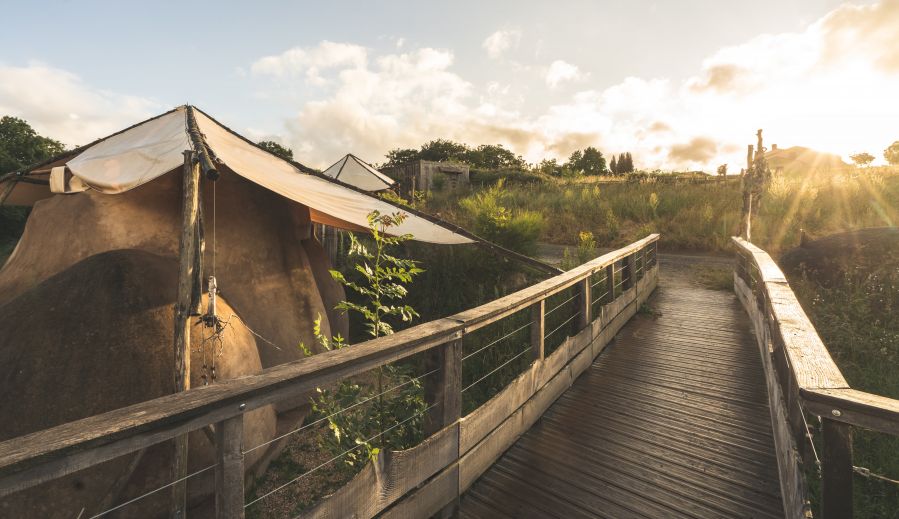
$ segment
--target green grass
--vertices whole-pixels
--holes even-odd
[[[661,247],[667,250],[722,252],[731,250],[730,237],[738,233],[741,207],[740,185],[736,182],[670,183],[651,179],[639,182],[610,182],[554,179],[538,183],[504,183],[501,198],[489,200],[494,206],[486,209],[480,202],[484,190],[433,193],[427,201],[427,210],[461,225],[479,231],[478,219],[489,209],[495,213],[497,201],[509,214],[538,214],[543,216],[544,222],[537,239],[543,242],[568,245],[577,243],[577,235],[583,231],[593,232],[599,247],[617,247],[631,242],[652,232],[661,232]],[[851,169],[836,173],[782,176],[774,179],[763,197],[760,210],[753,227],[753,242],[773,253],[798,245],[801,228],[814,236],[865,227],[894,225],[899,219],[895,200],[899,200],[899,176],[894,168],[868,171]]]

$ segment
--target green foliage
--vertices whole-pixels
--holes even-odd
[[[436,139],[423,144],[419,150],[411,149],[398,149],[390,150],[386,156],[388,160],[386,166],[393,166],[403,164],[415,160],[464,162],[474,168],[487,169],[515,169],[522,170],[527,168],[526,161],[500,144],[494,145],[482,145],[472,148],[465,144],[443,139]]]
[[[896,367],[899,363],[899,321],[895,317],[899,307],[899,260],[888,255],[868,259],[867,263],[851,256],[837,272],[804,273],[791,277],[790,283],[828,350],[852,387],[861,390],[893,398],[899,398],[899,379],[896,375]],[[853,431],[853,465],[869,468],[873,472],[895,478],[899,473],[899,438],[855,427]],[[899,518],[899,489],[887,482],[856,477],[854,484],[854,517],[869,518]],[[809,473],[814,497],[818,496],[817,475],[813,469]],[[815,421],[811,421],[815,429],[819,429]],[[820,429],[815,435],[820,440]]]
[[[583,264],[597,257],[596,246],[596,241],[592,232],[587,231],[583,231],[578,234],[578,244],[573,254],[567,246],[564,250],[561,265],[562,270],[569,270],[575,267]]]
[[[268,140],[270,141],[259,141],[258,146],[283,159],[291,161],[293,160],[293,153],[291,149],[280,144],[274,141]]]
[[[891,165],[899,165],[899,141],[896,141],[884,150],[884,157],[887,162]]]
[[[404,148],[397,148],[389,151],[386,155],[387,161],[384,165],[384,167],[390,167],[402,165],[420,159],[420,150]]]
[[[861,167],[865,167],[869,165],[875,158],[874,156],[865,152],[856,154],[850,155],[851,160],[857,165]]]
[[[601,175],[608,172],[605,159],[599,150],[591,146],[584,149],[583,151],[577,150],[570,155],[569,160],[566,166],[571,170],[580,172],[587,175]]]
[[[505,205],[507,198],[504,182],[500,181],[495,185],[487,189],[463,199],[459,203],[461,208],[469,214],[473,221],[475,231],[484,238],[511,249],[527,254],[532,254],[536,252],[537,239],[542,231],[544,224],[542,214],[533,211],[521,210],[515,211],[508,209]]]
[[[313,411],[317,416],[326,417],[330,433],[322,439],[322,445],[335,455],[346,453],[344,460],[347,465],[357,467],[386,447],[401,449],[421,440],[421,425],[425,404],[421,392],[421,381],[413,378],[409,365],[386,365],[378,368],[375,383],[364,383],[357,380],[342,380],[333,389],[317,388],[318,395],[313,399]],[[401,225],[406,216],[402,213],[383,215],[375,211],[368,215],[371,245],[351,233],[349,255],[352,262],[352,275],[346,275],[336,270],[330,271],[333,279],[353,292],[359,299],[342,301],[335,308],[360,315],[370,336],[374,338],[394,333],[391,318],[408,322],[419,315],[410,305],[402,304],[408,292],[406,286],[423,271],[414,260],[398,257],[392,250],[411,239],[410,235],[391,236],[390,229]],[[325,350],[339,349],[347,346],[343,338],[338,336],[329,339],[322,334],[320,316],[313,329],[316,339]],[[385,383],[395,388],[388,398],[384,398]],[[302,343],[300,347],[307,356],[313,352]]]
[[[0,174],[16,171],[21,171],[26,167],[57,155],[65,151],[65,146],[56,140],[41,136],[25,121],[15,117],[5,116],[0,119]]]

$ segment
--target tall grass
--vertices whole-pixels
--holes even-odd
[[[557,180],[528,184],[507,184],[492,188],[504,208],[512,213],[543,215],[543,225],[537,238],[543,242],[558,244],[575,244],[580,231],[591,231],[601,247],[618,247],[653,232],[662,233],[661,246],[668,250],[723,252],[730,250],[730,237],[738,233],[742,205],[739,182],[669,183],[650,179],[640,182],[607,183]],[[870,171],[849,169],[841,172],[782,176],[775,178],[762,198],[759,212],[753,223],[753,242],[774,253],[799,244],[800,228],[814,236],[863,227],[895,225],[899,218],[899,176],[894,168]],[[478,230],[483,217],[480,208],[485,190],[437,193],[427,201],[429,210],[457,223]]]

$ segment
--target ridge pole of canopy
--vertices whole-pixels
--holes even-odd
[[[193,106],[187,104],[186,108],[187,128],[189,136],[204,176],[210,180],[214,181],[218,179],[220,175],[215,165],[215,162],[203,135],[199,129],[194,112]]]

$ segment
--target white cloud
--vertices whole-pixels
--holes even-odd
[[[256,76],[272,76],[277,78],[294,77],[303,75],[310,84],[321,85],[326,82],[322,75],[325,71],[347,68],[362,68],[366,65],[368,58],[368,50],[364,47],[353,44],[323,41],[315,47],[309,48],[294,47],[277,55],[260,58],[251,65],[251,72]]]
[[[799,32],[760,36],[710,54],[695,74],[682,81],[665,78],[627,78],[608,88],[582,90],[544,109],[533,109],[538,104],[507,84],[493,81],[476,86],[455,71],[452,51],[426,48],[384,54],[362,53],[342,61],[340,66],[319,69],[319,76],[332,87],[311,100],[295,105],[298,114],[289,121],[287,139],[299,159],[314,165],[326,165],[349,150],[377,163],[390,148],[416,146],[433,138],[449,138],[473,144],[503,143],[533,162],[548,156],[564,158],[574,149],[594,144],[607,153],[632,152],[639,168],[703,168],[710,171],[723,162],[730,162],[732,171],[741,167],[746,143],[753,142],[756,128],[764,128],[767,142],[783,146],[802,145],[842,154],[866,150],[880,157],[880,151],[899,136],[899,103],[894,102],[899,86],[899,50],[889,43],[892,34],[899,33],[899,0],[890,0],[869,6],[843,6]],[[550,66],[543,79],[552,86],[588,76],[562,61]],[[285,76],[301,91],[308,64]],[[298,49],[301,56],[313,55],[318,47]],[[494,38],[498,55],[510,48]],[[275,97],[291,90],[280,85]]]
[[[550,65],[547,70],[545,77],[546,84],[555,89],[560,83],[579,79],[582,75],[578,67],[562,60],[555,60]]]
[[[41,134],[61,141],[70,146],[86,144],[161,112],[163,108],[159,103],[147,98],[116,93],[92,87],[75,74],[37,62],[32,62],[25,66],[8,66],[0,63],[0,114],[24,118]]]
[[[517,48],[521,39],[521,31],[517,30],[498,30],[486,38],[481,46],[486,50],[489,57],[493,59],[498,59],[509,50],[513,50]]]

